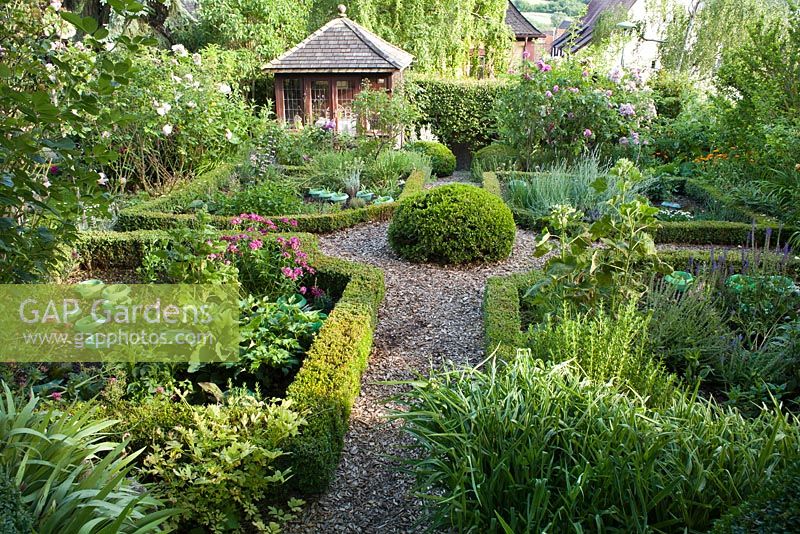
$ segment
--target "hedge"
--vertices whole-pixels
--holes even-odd
[[[485,345],[487,356],[495,352],[499,359],[507,361],[516,356],[517,348],[526,347],[526,334],[522,329],[522,322],[520,294],[534,284],[537,279],[542,276],[541,270],[501,277],[488,278],[483,303],[484,331]],[[721,261],[723,250],[713,252],[705,249],[683,249],[683,250],[659,252],[659,257],[676,270],[686,270],[692,260],[697,264],[708,264]],[[785,264],[786,275],[800,280],[800,260],[792,255]],[[741,270],[743,262],[740,250],[728,251],[724,261],[735,270]],[[775,255],[763,255],[766,260],[773,264],[780,261],[780,257]]]
[[[317,282],[328,288],[338,301],[308,352],[296,377],[287,390],[287,398],[293,401],[295,409],[306,413],[307,426],[303,427],[300,435],[290,441],[286,467],[291,468],[293,474],[284,489],[315,493],[323,491],[331,481],[340,457],[352,405],[360,390],[360,381],[371,350],[378,309],[384,297],[384,275],[380,269],[323,255],[318,251],[316,237],[309,234],[293,234],[299,236],[310,254],[310,262],[317,270]],[[131,268],[140,262],[148,247],[168,237],[165,232],[139,231],[129,233],[107,232],[90,232],[82,235],[76,250],[80,262],[95,267],[116,267]]]
[[[487,191],[492,194],[502,198],[502,189],[499,181],[495,172],[484,172],[482,175],[483,179],[482,183],[482,187]]]
[[[430,125],[432,132],[443,143],[453,149],[463,145],[471,154],[495,140],[496,123],[493,111],[498,96],[507,86],[506,82],[495,80],[482,80],[446,79],[416,75],[407,81],[407,93],[420,113],[419,126]]]
[[[684,221],[661,221],[659,227],[651,232],[656,243],[674,243],[694,245],[746,246],[754,237],[757,244],[765,243],[767,233],[771,232],[771,245],[784,245],[798,229],[793,227],[783,227],[777,222],[724,200],[724,195],[715,187],[693,179],[687,179],[684,185],[685,194],[705,207],[709,207],[715,202],[726,202],[724,207],[732,212],[741,214],[745,220],[756,221],[755,225],[751,222],[739,222],[700,220]],[[524,210],[512,207],[511,210],[517,225],[522,228],[538,231],[545,227],[545,222]],[[483,188],[493,188],[500,187],[501,180],[513,174],[535,174],[531,173],[483,172]]]
[[[231,169],[227,164],[197,179],[186,187],[166,196],[121,211],[115,226],[117,231],[160,230],[183,226],[190,227],[196,225],[196,216],[192,214],[179,214],[170,212],[186,205],[200,195],[210,190],[217,190],[226,183]],[[393,215],[397,202],[385,204],[373,205],[360,208],[320,214],[291,214],[271,217],[276,220],[282,217],[287,217],[298,221],[297,232],[326,233],[331,232],[366,222],[388,220]],[[421,171],[414,171],[407,179],[400,196],[400,200],[424,189],[425,177]],[[222,229],[230,228],[230,216],[213,215],[209,218],[211,223]]]

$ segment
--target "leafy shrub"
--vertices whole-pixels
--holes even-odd
[[[438,177],[442,177],[451,176],[455,170],[456,166],[456,158],[452,151],[446,146],[440,143],[431,141],[418,141],[405,146],[408,150],[418,152],[426,155],[431,158],[431,162],[432,174]]]
[[[157,491],[182,510],[179,518],[184,529],[196,525],[218,532],[238,530],[251,526],[264,530],[266,525],[261,505],[269,495],[269,491],[284,483],[291,473],[276,468],[276,461],[285,454],[284,448],[289,438],[296,436],[305,422],[302,416],[293,410],[290,402],[285,400],[278,404],[269,403],[245,392],[230,392],[224,404],[194,408],[192,426],[179,426],[168,432],[164,444],[155,444],[144,462],[146,472],[157,480]],[[276,509],[271,518],[282,521],[292,518],[284,516]]]
[[[388,230],[389,243],[396,252],[408,260],[416,262],[455,263],[466,263],[476,261],[497,261],[510,256],[516,233],[516,229],[511,212],[501,199],[475,186],[460,184],[449,184],[409,198],[398,207]]]
[[[277,178],[245,188],[229,197],[220,195],[217,200],[218,206],[214,213],[231,216],[243,213],[257,213],[261,215],[270,216],[302,213],[304,205],[294,185],[285,179]]]
[[[18,407],[7,385],[2,383],[4,396],[0,398],[0,468],[19,485],[22,498],[32,517],[36,532],[44,534],[71,532],[95,533],[112,531],[124,533],[160,531],[160,525],[175,512],[169,509],[159,510],[164,504],[149,496],[147,490],[128,476],[134,462],[141,451],[126,454],[126,444],[107,441],[106,432],[116,421],[97,419],[93,408],[86,406],[71,406],[66,412],[53,405],[39,411],[40,399],[34,396],[23,406]]]
[[[29,534],[33,531],[33,519],[30,512],[23,503],[21,493],[15,482],[10,479],[4,469],[0,468],[0,532],[7,534]]]
[[[728,512],[714,524],[713,534],[783,534],[795,531],[800,522],[800,462],[798,462],[779,473],[775,473],[770,481],[764,484],[762,488],[743,503]]]
[[[485,171],[510,171],[516,169],[518,156],[515,150],[511,146],[496,142],[482,148],[473,154],[471,168],[473,180],[480,181],[480,175]]]
[[[426,179],[431,175],[431,157],[417,152],[388,150],[380,153],[374,160],[370,161],[365,170],[362,183],[366,188],[378,194],[396,197],[400,189],[400,181],[406,179],[415,170],[421,171]]]
[[[533,356],[543,360],[558,363],[573,361],[587,377],[598,383],[611,381],[645,399],[649,404],[658,406],[667,402],[673,393],[674,377],[670,376],[649,350],[647,338],[649,318],[638,314],[634,301],[609,313],[600,309],[592,316],[578,313],[575,317],[567,305],[563,310],[560,319],[547,321],[543,324],[532,326],[527,346],[531,349]]]
[[[492,360],[483,369],[445,370],[410,384],[411,390],[402,396],[405,410],[395,414],[422,450],[407,462],[416,475],[417,488],[427,501],[430,527],[463,532],[525,532],[560,531],[566,524],[579,530],[632,532],[687,530],[704,531],[725,510],[768,482],[770,472],[798,460],[800,431],[795,418],[768,411],[751,420],[691,396],[677,394],[661,409],[648,409],[643,400],[623,394],[611,384],[589,380],[571,364],[545,365],[531,358],[520,357],[501,368]]]
[[[581,61],[576,59],[557,60],[551,65],[540,60],[534,65],[527,62],[520,76],[496,102],[497,129],[500,141],[514,148],[519,155],[526,170],[533,170],[535,159],[578,158],[588,149],[597,149],[607,156],[628,156],[638,152],[649,133],[650,124],[656,114],[655,107],[647,92],[643,90],[641,78],[628,75],[618,68],[608,73],[594,72]]]

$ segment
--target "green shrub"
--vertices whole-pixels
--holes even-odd
[[[455,170],[456,166],[456,158],[452,151],[446,146],[440,143],[431,141],[418,141],[405,146],[408,150],[418,152],[426,155],[431,158],[431,162],[432,174],[438,177],[442,177],[451,176]]]
[[[273,181],[262,182],[243,189],[229,196],[217,195],[215,200],[217,205],[213,212],[222,215],[232,216],[244,213],[256,213],[263,216],[271,216],[300,213],[306,208],[295,186],[289,182],[279,178]]]
[[[65,407],[64,412],[55,405],[38,409],[41,402],[37,397],[30,398],[24,406],[18,406],[7,385],[2,383],[3,394],[0,398],[0,468],[19,485],[23,500],[32,516],[36,532],[41,534],[79,532],[89,534],[102,532],[139,533],[160,531],[160,525],[175,512],[169,509],[159,510],[164,504],[148,495],[148,491],[129,476],[133,463],[142,451],[126,454],[126,443],[114,443],[107,440],[107,431],[116,421],[99,419],[93,408],[87,405]]]
[[[380,195],[395,196],[401,188],[400,181],[408,178],[414,170],[420,170],[427,180],[431,173],[431,158],[425,154],[409,151],[386,150],[380,153],[375,159],[370,161],[366,168],[362,177],[362,186]]]
[[[762,488],[744,503],[732,509],[714,524],[713,534],[786,534],[797,531],[800,520],[800,461],[780,473],[776,473]]]
[[[612,384],[589,380],[577,367],[567,363],[551,366],[531,358],[519,357],[503,368],[491,361],[482,369],[444,370],[410,383],[410,391],[402,396],[403,410],[395,413],[421,450],[408,463],[416,476],[416,488],[427,502],[429,528],[463,532],[541,532],[548,531],[645,532],[704,531],[726,509],[768,482],[769,474],[800,457],[800,427],[794,417],[768,411],[748,420],[734,410],[727,410],[692,396],[677,394],[661,409],[649,409],[643,400],[623,393]]]
[[[502,198],[502,188],[495,172],[486,172],[482,174],[482,187],[488,192],[501,198]]]
[[[496,261],[504,259],[510,255],[516,235],[516,229],[511,212],[498,197],[472,185],[449,184],[409,198],[401,203],[396,212],[388,231],[389,243],[398,254],[413,262],[431,262],[447,264],[466,263],[476,261]]]
[[[290,475],[290,471],[277,469],[277,460],[286,453],[285,448],[289,438],[296,436],[305,422],[301,414],[292,409],[292,403],[285,400],[279,404],[268,403],[245,391],[230,392],[223,404],[193,408],[193,420],[191,426],[178,426],[168,432],[164,444],[155,444],[144,462],[147,473],[157,481],[156,491],[181,510],[179,518],[183,528],[197,525],[218,531],[238,531],[250,525],[266,525],[260,506],[269,496],[271,491],[283,484]]]
[[[0,532],[7,534],[29,534],[34,532],[33,525],[33,519],[30,512],[23,503],[21,494],[19,489],[14,481],[10,479],[4,469],[0,468]]]
[[[500,143],[494,143],[482,148],[473,154],[471,166],[472,176],[475,181],[480,181],[481,174],[486,171],[511,171],[516,169],[518,156],[515,150],[510,146]]]

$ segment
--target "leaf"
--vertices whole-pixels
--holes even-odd
[[[216,401],[221,403],[224,399],[224,395],[221,389],[215,384],[211,382],[198,382],[198,385],[207,393],[215,397]]]

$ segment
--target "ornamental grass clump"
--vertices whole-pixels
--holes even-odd
[[[511,212],[499,197],[475,186],[462,184],[450,184],[413,196],[402,202],[396,210],[388,231],[389,242],[394,251],[411,262],[429,262],[443,264],[456,264],[499,261],[508,257],[511,253],[516,234],[516,228]]]
[[[769,482],[771,475],[800,457],[800,428],[795,417],[767,409],[753,419],[688,394],[675,393],[662,408],[650,409],[643,400],[620,389],[614,381],[590,380],[574,363],[546,364],[533,358],[519,357],[504,367],[491,361],[482,368],[454,369],[434,372],[430,378],[416,380],[402,397],[405,406],[395,414],[421,450],[407,462],[416,479],[416,487],[428,507],[430,528],[466,532],[666,532],[707,530],[717,517]]]

